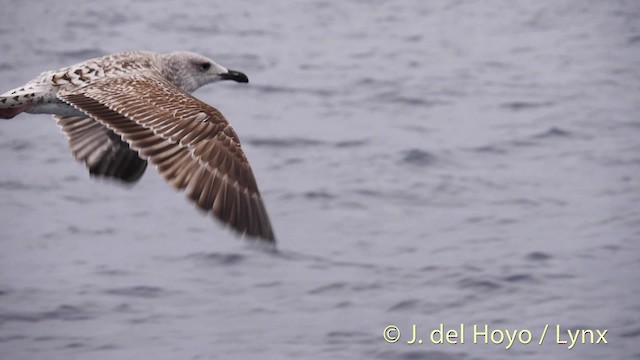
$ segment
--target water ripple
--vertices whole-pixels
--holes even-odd
[[[106,290],[105,293],[111,295],[125,296],[129,297],[146,298],[157,298],[164,297],[170,294],[170,293],[162,288],[158,287],[150,286],[143,286],[136,286],[116,288]]]
[[[533,261],[544,261],[548,260],[552,258],[552,255],[542,252],[532,252],[528,254],[524,257],[528,260]]]
[[[326,144],[325,142],[317,140],[312,139],[298,138],[251,138],[244,141],[253,146],[260,147],[287,148],[308,147],[317,146]]]
[[[237,265],[246,261],[247,259],[245,255],[232,253],[228,254],[212,253],[196,253],[185,256],[187,259],[194,260],[199,263],[204,265],[211,266],[224,266]]]
[[[437,157],[431,153],[424,150],[418,149],[411,149],[404,152],[403,155],[402,161],[407,164],[424,167],[432,165],[437,161]]]
[[[500,107],[514,111],[520,111],[536,109],[554,106],[556,104],[552,102],[541,102],[519,101],[503,103],[500,106]]]
[[[93,319],[95,316],[89,313],[87,310],[80,307],[69,305],[61,305],[53,310],[49,311],[28,313],[30,312],[10,312],[0,313],[0,324],[7,322],[38,322],[50,320],[75,321]]]

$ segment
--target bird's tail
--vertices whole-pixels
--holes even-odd
[[[23,87],[8,91],[0,95],[0,119],[10,119],[34,106],[34,102],[35,94],[32,90],[28,90]]]
[[[3,107],[4,104],[0,104],[0,119],[10,119],[34,106],[31,102],[26,104],[18,105],[15,106]],[[0,103],[2,102],[1,101],[5,98],[0,98]]]

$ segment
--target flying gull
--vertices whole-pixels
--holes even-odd
[[[240,233],[255,237],[270,243],[275,243],[275,237],[252,171],[235,132],[223,115],[214,108],[189,94],[203,85],[220,80],[232,80],[242,83],[248,83],[247,75],[228,69],[201,55],[189,52],[174,52],[165,54],[137,51],[113,54],[93,59],[55,71],[45,72],[23,86],[0,95],[0,118],[9,119],[23,112],[53,114],[60,128],[67,138],[74,157],[85,164],[91,174],[130,183],[136,182],[143,174],[149,161],[177,190],[186,189],[187,196],[205,211],[210,211],[219,219]]]

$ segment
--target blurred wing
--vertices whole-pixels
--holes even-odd
[[[274,235],[253,174],[236,134],[227,121],[219,111],[184,92],[153,72],[129,74],[116,78],[106,78],[84,87],[59,91],[58,97],[87,114],[118,135],[143,158],[151,162],[166,179],[178,189],[185,189],[189,198],[206,211],[212,211],[215,216],[241,233],[259,237],[269,242],[275,242]]]
[[[143,175],[147,165],[147,161],[140,158],[136,151],[131,150],[126,142],[122,141],[119,136],[92,118],[88,117],[64,116],[55,115],[56,122],[67,138],[71,152],[78,161],[84,163],[92,175],[113,178],[130,183],[136,182]]]

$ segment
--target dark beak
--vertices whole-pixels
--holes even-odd
[[[232,70],[229,69],[227,73],[219,75],[222,80],[233,80],[237,82],[244,83],[248,83],[249,81],[247,76],[243,73],[238,71]]]

